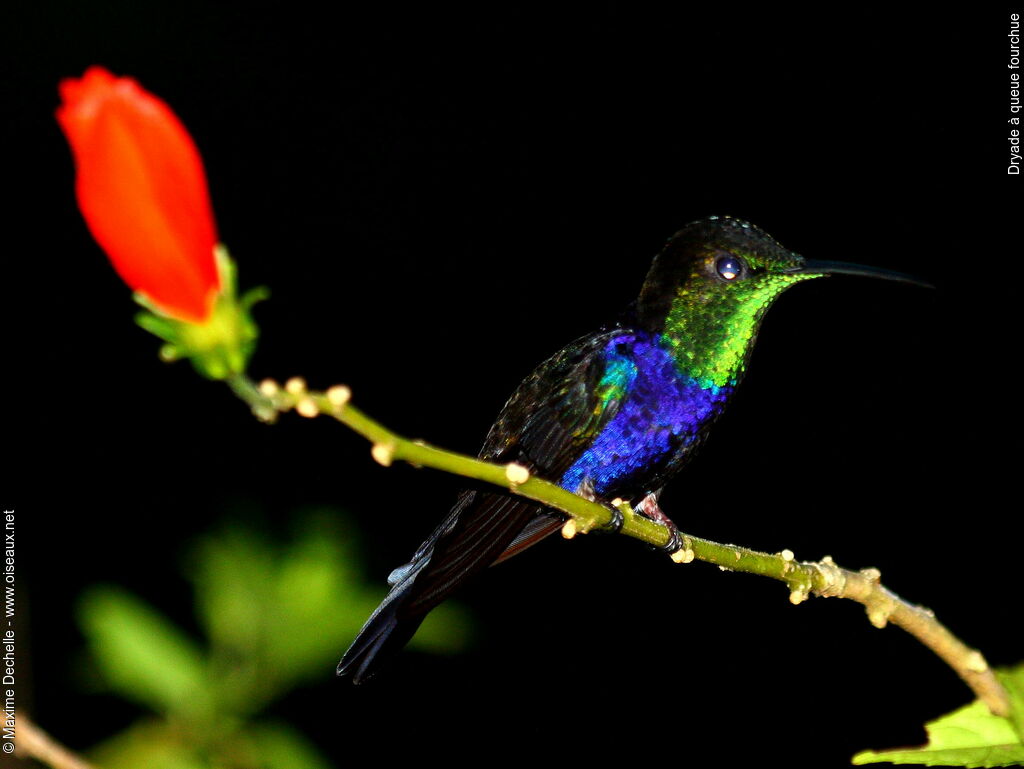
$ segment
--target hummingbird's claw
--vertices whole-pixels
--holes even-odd
[[[656,493],[652,492],[646,495],[637,506],[636,510],[648,518],[665,526],[670,531],[670,539],[666,544],[658,548],[670,556],[682,549],[684,545],[682,538],[677,526],[659,507]]]
[[[669,541],[663,546],[658,548],[670,556],[683,549],[684,544],[680,533],[678,529],[673,523],[670,522],[666,525],[671,534]]]
[[[614,503],[610,506],[612,513],[612,517],[608,523],[601,526],[599,530],[615,534],[621,532],[625,519],[621,511],[617,509]],[[593,480],[585,477],[579,485],[575,493],[587,500],[593,502],[598,501],[594,486]]]
[[[601,527],[601,531],[605,531],[609,533],[616,534],[622,530],[625,519],[623,512],[613,505],[611,507],[612,517],[609,522]]]

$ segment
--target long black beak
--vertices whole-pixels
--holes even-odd
[[[885,269],[841,262],[805,260],[802,266],[788,271],[792,273],[829,275],[834,274],[848,274],[902,282],[926,288],[934,288],[933,284],[910,275]]]

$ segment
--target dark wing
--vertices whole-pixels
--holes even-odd
[[[338,675],[350,675],[357,684],[372,675],[380,660],[404,647],[429,611],[449,596],[462,582],[496,562],[516,554],[558,528],[563,519],[533,502],[504,492],[464,491],[447,517],[417,551],[410,563],[394,571],[389,579],[393,587],[339,663]],[[491,430],[479,455],[494,462],[519,462],[539,476],[557,482],[618,409],[631,380],[628,366],[609,367],[606,348],[629,333],[619,329],[581,338],[542,364],[517,390],[505,406]]]
[[[628,360],[628,348],[633,334],[625,329],[614,329],[579,339],[543,363],[519,387],[506,404],[489,433],[480,454],[481,458],[496,462],[519,462],[541,477],[557,482],[617,411],[636,369]],[[615,350],[618,339],[627,349],[620,351]]]

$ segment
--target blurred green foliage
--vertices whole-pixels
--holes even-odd
[[[150,711],[124,731],[100,744],[91,754],[99,765],[113,769],[210,769],[221,766],[236,769],[325,769],[330,765],[293,725],[261,716],[269,704],[300,685],[330,678],[340,655],[383,596],[382,588],[366,585],[351,534],[346,535],[345,519],[334,510],[319,510],[301,517],[294,538],[278,544],[250,528],[228,527],[201,539],[188,555],[186,574],[194,586],[197,618],[206,639],[198,641],[138,597],[117,586],[92,586],[81,599],[79,617],[102,687]],[[460,651],[470,634],[466,613],[449,602],[431,613],[410,647],[440,653]]]

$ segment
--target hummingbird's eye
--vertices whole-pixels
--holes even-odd
[[[723,255],[718,258],[715,263],[715,268],[717,273],[720,278],[726,281],[732,281],[741,276],[744,270],[745,265],[742,259],[733,255]]]

